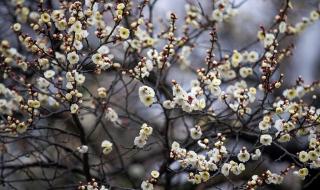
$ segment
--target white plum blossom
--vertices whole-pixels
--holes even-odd
[[[141,185],[141,189],[144,190],[153,190],[154,189],[153,184],[148,182],[149,181],[143,181]]]
[[[268,33],[265,35],[264,42],[264,46],[267,47],[273,44],[275,40],[275,38],[274,34],[270,33]]]
[[[271,145],[272,141],[272,139],[271,135],[267,134],[264,134],[260,136],[260,143],[266,146],[267,146]]]
[[[250,159],[250,155],[246,148],[244,148],[241,150],[240,151],[237,156],[238,160],[242,162],[246,162]]]
[[[70,107],[70,112],[74,114],[78,112],[79,108],[80,107],[76,104],[72,104]]]
[[[82,153],[83,154],[88,152],[88,146],[86,145],[82,145],[78,147],[77,148],[78,152]]]
[[[201,138],[202,134],[201,127],[199,126],[195,126],[195,127],[190,129],[190,134],[191,138],[196,140]]]
[[[151,135],[153,131],[153,128],[149,126],[145,123],[141,126],[141,128],[139,132],[139,136],[135,137],[134,141],[134,145],[140,148],[143,148],[146,144],[148,139]]]
[[[120,38],[124,39],[124,40],[128,38],[130,34],[130,33],[129,29],[128,29],[124,27],[120,27],[119,30],[119,34]]]
[[[75,71],[75,75],[74,73],[75,77],[75,81],[76,81],[78,85],[82,85],[85,81],[85,76],[84,75],[79,73]]]
[[[299,152],[298,156],[300,161],[303,162],[307,162],[309,159],[309,155],[306,151],[302,151],[300,152]]]
[[[271,124],[267,123],[269,122],[262,121],[260,122],[259,123],[259,129],[262,131],[266,131],[271,128]]]
[[[69,64],[74,64],[78,63],[79,59],[79,57],[77,53],[75,52],[70,52],[72,53],[68,53],[67,58],[67,60],[71,63]]]
[[[257,160],[261,157],[261,153],[260,149],[256,149],[254,153],[251,154],[251,159],[253,160]]]
[[[108,155],[112,150],[113,145],[110,141],[106,140],[104,140],[101,144],[101,145],[103,152],[104,155]]]
[[[53,78],[55,74],[56,73],[52,70],[48,70],[44,73],[44,77],[48,79]]]
[[[153,89],[147,86],[143,86],[139,88],[139,97],[141,102],[147,107],[151,106],[154,103],[155,99],[155,93]]]
[[[229,163],[225,163],[222,165],[221,172],[224,176],[228,176],[231,168],[231,165]]]
[[[107,108],[105,116],[108,120],[115,124],[121,124],[121,122],[118,115],[116,111],[110,107],[108,108]]]

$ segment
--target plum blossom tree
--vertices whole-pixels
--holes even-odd
[[[271,16],[274,22],[256,28],[256,35],[251,37],[252,43],[243,44],[243,49],[225,49],[219,31],[235,17],[241,17],[237,10],[247,1],[212,0],[208,1],[185,1],[185,14],[181,17],[172,11],[167,18],[158,18],[153,14],[160,0],[69,0],[39,0],[35,1],[19,0],[1,1],[1,7],[10,19],[11,30],[7,37],[0,36],[0,187],[6,189],[79,189],[83,190],[132,189],[152,190],[157,189],[235,189],[286,188],[286,179],[294,179],[299,182],[301,189],[310,187],[320,175],[320,110],[317,106],[317,95],[320,85],[319,80],[307,85],[301,76],[289,86],[284,83],[285,76],[280,69],[293,51],[293,39],[311,25],[319,20],[320,10],[315,5],[313,10],[299,21],[291,21],[290,14],[295,12],[293,0],[283,0],[277,14]],[[180,78],[188,75],[187,83]],[[199,42],[205,37],[205,43]]]

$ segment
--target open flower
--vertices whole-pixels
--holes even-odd
[[[160,176],[160,173],[158,171],[154,170],[151,172],[151,176],[156,179]]]
[[[190,129],[190,134],[191,138],[196,140],[201,138],[202,134],[202,132],[200,126],[196,126],[196,127]]]
[[[110,107],[108,108],[107,108],[106,112],[105,117],[114,124],[119,125],[117,124],[121,124],[121,122],[118,115],[116,111]]]
[[[267,146],[271,145],[272,141],[272,139],[271,135],[267,134],[263,134],[265,135],[261,135],[260,138],[260,143],[266,146]]]
[[[271,128],[271,124],[268,122],[263,121],[259,122],[259,128],[261,131],[265,131]]]
[[[103,150],[103,154],[105,155],[109,154],[112,150],[113,145],[110,141],[106,140],[104,140],[101,144],[101,146]]]
[[[85,76],[84,75],[77,72],[75,74],[75,81],[76,81],[78,85],[82,85],[85,81]]]
[[[19,32],[21,29],[21,24],[19,23],[15,23],[12,27],[12,28],[15,32]]]
[[[154,100],[155,93],[153,89],[147,86],[143,86],[139,88],[139,97],[141,102],[147,107],[151,106],[154,103],[155,99]]]
[[[121,39],[125,39],[124,40],[129,38],[130,33],[129,29],[128,29],[124,27],[120,27],[119,30],[119,35]]]
[[[309,159],[309,154],[305,151],[301,151],[298,156],[300,161],[303,162],[307,162]]]
[[[22,133],[24,133],[27,129],[28,128],[26,124],[23,122],[21,123],[19,123],[16,127],[16,131],[21,134]]]
[[[243,148],[238,154],[237,156],[238,160],[242,162],[246,162],[250,159],[250,155],[246,148]]]
[[[301,168],[298,172],[299,176],[303,179],[309,174],[309,172],[307,168]]]
[[[264,41],[264,45],[265,47],[269,46],[273,44],[275,40],[275,38],[274,34],[268,33],[265,35]]]
[[[73,114],[77,113],[79,108],[80,107],[76,104],[72,104],[70,107],[70,112]]]
[[[135,137],[134,141],[134,145],[140,148],[143,148],[145,145],[147,141],[146,140],[146,139],[140,136],[136,137]]]
[[[232,66],[234,67],[238,67],[239,63],[243,60],[243,57],[241,53],[235,50],[234,50],[231,60]]]
[[[231,165],[227,163],[224,163],[221,169],[221,173],[225,176],[228,176],[229,174],[230,168],[231,170]]]
[[[223,21],[223,12],[219,9],[215,9],[212,14],[212,19],[215,21],[219,22]]]
[[[67,54],[67,59],[70,63],[71,64],[75,64],[79,61],[79,57],[77,53],[76,52],[72,52]]]
[[[154,189],[153,184],[148,182],[149,181],[143,181],[141,185],[141,189],[144,190],[153,190]]]
[[[46,23],[50,22],[50,15],[49,14],[45,12],[46,13],[41,14],[40,18],[42,22]]]
[[[52,70],[48,70],[44,73],[44,77],[48,79],[52,78],[53,76],[54,78],[55,72]]]
[[[106,98],[107,96],[107,92],[106,88],[102,87],[101,87],[97,89],[98,95],[100,98]]]
[[[252,63],[255,63],[257,60],[258,62],[259,54],[255,51],[251,51],[248,55],[248,61]]]

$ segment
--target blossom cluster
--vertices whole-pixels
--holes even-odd
[[[139,132],[139,136],[135,137],[134,141],[134,145],[140,148],[143,148],[146,144],[149,137],[150,136],[152,135],[153,129],[153,128],[149,126],[145,123],[144,124],[143,123]]]
[[[173,93],[173,100],[166,100],[163,102],[163,106],[167,109],[172,109],[176,107],[181,107],[183,111],[188,112],[190,112],[204,109],[206,105],[205,103],[205,99],[200,97],[203,93],[203,91],[201,87],[200,89],[200,84],[198,80],[195,80],[191,81],[191,90],[190,92],[186,92],[176,81],[172,81],[173,85],[172,89]]]

